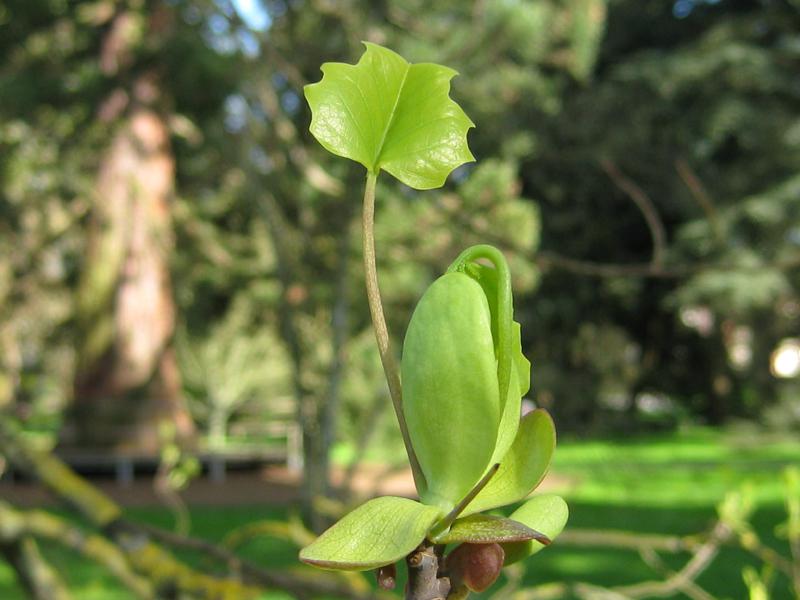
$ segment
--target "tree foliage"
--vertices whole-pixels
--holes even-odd
[[[169,205],[176,240],[169,261],[180,328],[202,347],[232,322],[244,332],[266,330],[283,345],[279,360],[288,371],[310,463],[324,463],[332,440],[364,440],[391,432],[380,374],[370,353],[351,208],[361,174],[356,167],[329,158],[307,131],[311,116],[301,99],[303,86],[317,79],[323,61],[354,62],[365,40],[392,47],[413,62],[447,63],[464,75],[451,83],[476,126],[468,135],[478,164],[461,166],[445,187],[421,202],[417,191],[388,182],[376,218],[389,327],[399,340],[417,297],[462,247],[487,239],[507,252],[524,335],[522,345],[535,364],[531,399],[552,409],[561,424],[576,428],[635,422],[643,398],[663,399],[679,413],[716,421],[734,415],[756,416],[785,390],[769,372],[768,355],[779,341],[796,331],[798,238],[797,5],[791,2],[665,2],[624,0],[458,2],[262,2],[248,14],[237,3],[181,0],[160,8],[149,2],[72,4],[54,1],[4,4],[0,18],[0,210],[3,215],[0,260],[2,395],[21,414],[47,415],[69,402],[77,348],[87,340],[87,328],[104,320],[80,321],[77,287],[86,268],[87,235],[98,165],[121,118],[113,118],[114,91],[153,66],[158,74],[175,166],[175,187]],[[118,75],[109,76],[100,61],[104,42],[128,40]],[[170,24],[158,34],[144,25],[160,14]],[[131,14],[115,37],[110,35],[120,10]],[[269,399],[268,384],[248,394]],[[743,338],[752,358],[738,360]]]

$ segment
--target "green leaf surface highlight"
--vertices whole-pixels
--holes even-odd
[[[524,499],[543,479],[548,469],[556,444],[555,426],[548,412],[542,409],[537,409],[526,415],[521,421],[513,444],[505,457],[501,460],[499,470],[464,512],[464,516],[503,506]]]
[[[464,542],[473,543],[480,543],[519,542],[531,540],[538,536],[537,532],[522,523],[506,518],[488,515],[478,514],[462,518],[455,521],[449,531],[436,537],[433,541],[437,543],[447,544]]]
[[[326,149],[337,155],[357,161],[376,175],[381,168],[415,189],[430,189],[442,186],[450,172],[461,164],[475,160],[466,142],[467,130],[475,126],[461,108],[449,97],[450,81],[457,72],[446,67],[430,63],[411,64],[394,52],[375,44],[364,42],[366,50],[356,65],[341,63],[326,63],[322,65],[323,79],[319,82],[305,86],[305,95],[312,111],[311,132]]]
[[[343,570],[368,570],[394,563],[409,554],[423,541],[431,525],[442,516],[442,511],[435,507],[427,506],[406,498],[386,496],[368,501],[348,514],[322,534],[312,543],[301,550],[299,557],[301,561],[324,569]]]
[[[568,519],[569,511],[566,503],[560,496],[549,494],[534,496],[509,516],[513,520],[518,521],[554,540],[564,528]],[[506,543],[501,544],[505,552],[505,564],[509,564],[525,558],[542,550],[546,545],[534,540],[529,541]]]

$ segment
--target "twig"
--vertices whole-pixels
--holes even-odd
[[[715,237],[718,243],[722,241],[722,233],[714,204],[708,192],[702,182],[684,158],[678,158],[675,162],[675,166],[676,170],[693,197],[700,206],[712,228]]]
[[[126,557],[118,548],[103,537],[85,532],[77,526],[63,519],[39,510],[21,511],[0,500],[0,538],[15,533],[20,536],[28,535],[62,544],[90,559],[102,565],[139,598],[147,600],[154,598],[154,591],[148,582],[131,571]],[[55,600],[62,597],[54,591],[50,595],[46,595],[42,598]]]
[[[477,233],[484,239],[502,249],[528,258],[543,270],[559,270],[582,276],[599,278],[640,277],[659,279],[681,279],[705,272],[760,272],[766,269],[776,269],[782,271],[789,271],[800,268],[800,253],[790,254],[782,259],[760,264],[747,264],[719,262],[714,261],[676,264],[666,266],[649,263],[611,263],[583,260],[565,256],[546,250],[540,250],[533,253],[529,250],[509,243],[509,241],[488,231],[477,231],[472,223],[463,215],[453,212],[447,211],[449,216],[470,232]]]
[[[408,568],[408,584],[404,600],[445,600],[450,592],[450,582],[448,578],[441,576],[442,548],[425,543],[407,557],[406,561]]]
[[[582,529],[569,529],[561,534],[558,539],[559,546],[567,545],[585,548],[590,547],[598,547],[626,549],[637,551],[644,549],[674,553],[696,550],[701,544],[693,537],[687,537],[632,533],[623,531]]]
[[[1,539],[5,536],[0,532],[0,555],[4,556],[16,573],[20,584],[30,596],[31,600],[70,600],[71,596],[62,580],[41,555],[35,542],[30,536],[21,535],[9,540]]]
[[[720,546],[731,537],[732,531],[725,523],[720,521],[716,524],[707,541],[698,548],[684,567],[663,581],[650,581],[627,586],[620,586],[612,589],[631,598],[642,598],[665,597],[671,596],[678,592],[682,592],[697,600],[714,600],[712,596],[697,586],[694,581],[709,565],[718,554]]]
[[[121,517],[121,509],[110,499],[72,471],[55,456],[30,447],[9,419],[0,419],[0,453],[4,454],[20,469],[37,476],[47,488],[71,505],[91,523],[104,531],[121,551],[134,571],[151,582],[157,593],[180,594],[200,599],[227,598],[231,600],[256,598],[263,595],[263,589],[228,578],[218,578],[206,575],[182,563],[156,543],[144,532],[131,527]]]
[[[654,204],[647,194],[634,182],[623,174],[612,161],[605,159],[600,161],[603,169],[617,186],[636,204],[644,217],[651,234],[653,245],[652,265],[659,268],[663,265],[663,260],[666,247],[666,233]]]
[[[245,582],[263,586],[283,589],[301,596],[331,595],[359,600],[369,600],[374,596],[369,592],[355,590],[351,584],[341,581],[339,577],[325,573],[315,573],[311,576],[299,577],[288,572],[262,568],[248,560],[240,557],[222,546],[204,540],[159,529],[145,524],[126,522],[126,526],[134,530],[143,531],[149,536],[171,547],[192,550],[208,556],[228,566],[231,571],[241,575]]]

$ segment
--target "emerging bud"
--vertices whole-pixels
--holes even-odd
[[[412,444],[428,485],[427,489],[419,490],[423,502],[449,511],[469,492],[493,464],[501,461],[512,444],[519,425],[520,399],[529,387],[530,365],[521,353],[519,326],[513,320],[510,279],[505,259],[499,251],[489,246],[475,246],[462,253],[445,274],[435,281],[424,294],[413,313],[405,338],[402,361],[403,408]],[[474,261],[487,258],[493,264],[492,268]]]
[[[446,564],[448,573],[455,587],[462,583],[473,592],[482,592],[492,585],[499,575],[504,563],[505,554],[501,546],[495,543],[485,544],[477,544],[463,543],[448,555]]]
[[[396,586],[396,568],[395,564],[392,564],[380,567],[377,571],[377,581],[380,588],[384,590],[393,590]]]

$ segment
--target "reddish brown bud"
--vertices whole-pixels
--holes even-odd
[[[451,579],[456,582],[462,582],[473,592],[482,592],[492,585],[499,575],[503,565],[505,555],[501,546],[495,543],[485,544],[478,544],[463,543],[447,556],[447,569]]]
[[[393,590],[396,585],[396,568],[395,564],[391,564],[379,568],[377,571],[377,581],[380,588],[386,590]]]

